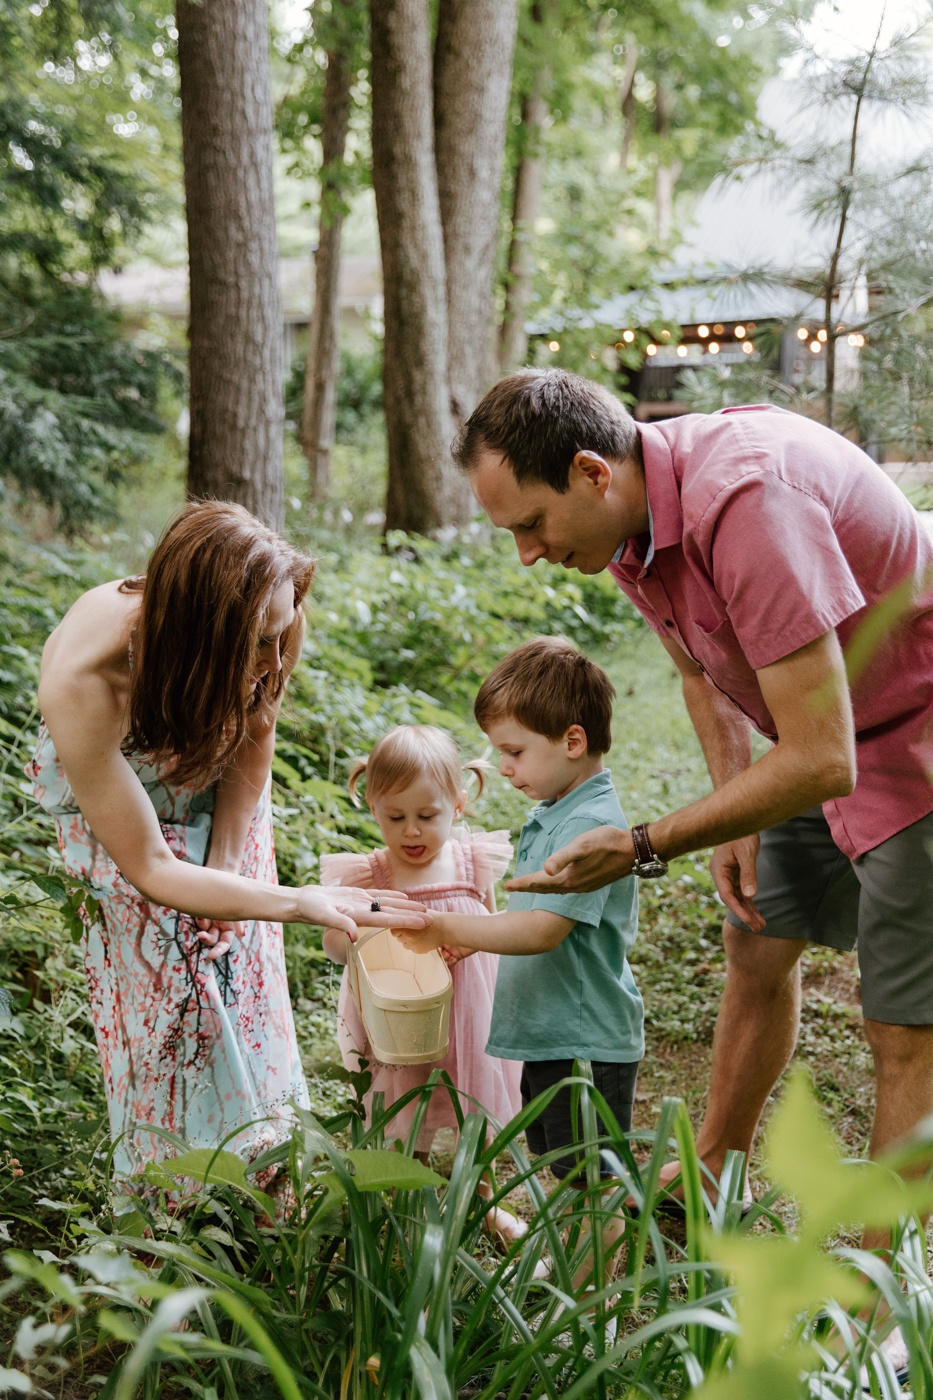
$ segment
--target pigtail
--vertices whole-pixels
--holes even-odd
[[[357,787],[360,780],[363,777],[367,770],[369,760],[366,758],[359,758],[354,764],[351,770],[348,780],[348,788],[353,804],[357,807],[361,807],[362,804],[357,793]]]
[[[481,758],[470,761],[463,765],[462,772],[472,774],[476,781],[476,791],[472,800],[478,800],[483,793],[485,784],[484,773],[494,767],[489,761]]]

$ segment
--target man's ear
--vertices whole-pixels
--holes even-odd
[[[600,495],[605,495],[612,481],[612,465],[599,454],[586,449],[577,452],[571,463],[570,472],[571,478],[575,472],[582,477],[592,486],[596,488]]]
[[[568,756],[573,759],[583,758],[588,752],[588,741],[586,733],[581,725],[570,725],[564,736],[564,742]]]

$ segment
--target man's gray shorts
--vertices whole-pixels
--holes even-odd
[[[896,1025],[933,1025],[933,812],[852,861],[835,845],[821,808],[817,807],[762,833],[757,868],[759,891],[754,902],[767,922],[762,936],[805,940],[845,952],[857,946],[864,1016]],[[730,911],[727,921],[739,928],[747,927]]]

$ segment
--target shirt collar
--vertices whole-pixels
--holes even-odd
[[[559,800],[539,803],[528,812],[526,825],[534,820],[544,831],[551,831],[570,816],[578,808],[596,797],[612,790],[612,781],[611,772],[607,769],[603,769],[586,780]]]
[[[649,566],[658,550],[681,542],[683,534],[683,518],[678,481],[674,469],[671,449],[663,432],[656,425],[638,424],[637,429],[641,442],[646,488],[646,497],[649,526],[648,535],[648,548],[643,558],[637,550],[633,539],[624,541],[614,555],[611,563],[635,569],[637,575]]]

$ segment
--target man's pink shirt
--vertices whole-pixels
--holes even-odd
[[[835,628],[845,651],[872,609],[904,584],[910,597],[907,614],[881,641],[851,685],[859,774],[853,794],[823,805],[836,844],[853,859],[933,810],[933,542],[916,512],[882,470],[848,440],[807,419],[764,404],[639,426],[653,535],[630,539],[610,571],[659,636],[675,640],[764,735],[778,738],[755,673]]]

